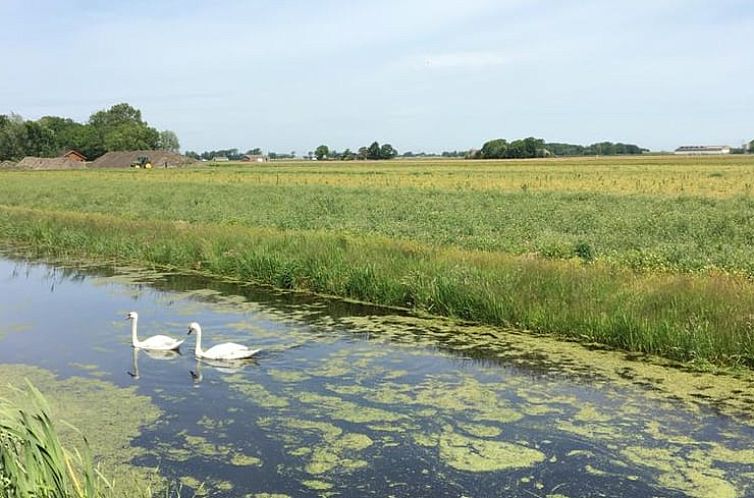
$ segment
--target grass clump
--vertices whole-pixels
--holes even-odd
[[[0,402],[0,496],[10,498],[109,498],[115,494],[113,486],[95,465],[84,436],[82,450],[69,450],[62,445],[49,414],[50,410],[42,394],[29,383],[28,388],[28,402],[24,408],[7,401]],[[151,492],[146,488],[142,496],[151,496]]]

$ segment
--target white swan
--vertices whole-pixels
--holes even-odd
[[[173,338],[163,335],[157,335],[150,337],[143,341],[140,341],[137,336],[138,313],[133,311],[128,313],[126,319],[132,322],[131,326],[132,346],[135,348],[158,351],[166,351],[177,350],[184,341],[182,340],[179,341]]]
[[[196,332],[196,339],[195,354],[197,358],[202,358],[212,360],[234,360],[250,358],[259,352],[259,349],[251,349],[246,346],[234,343],[223,343],[214,346],[205,351],[201,349],[201,328],[198,323],[193,322],[189,325],[188,334]]]

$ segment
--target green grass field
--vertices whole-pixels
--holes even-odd
[[[494,162],[447,160],[335,163],[281,163],[212,167],[190,170],[130,170],[46,172],[5,171],[0,173],[0,236],[7,244],[22,245],[35,254],[171,266],[288,288],[302,289],[498,325],[507,325],[689,361],[754,366],[754,261],[750,249],[754,240],[754,157],[681,158],[669,156],[621,158],[589,158]]]

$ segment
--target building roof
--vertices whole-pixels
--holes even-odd
[[[61,155],[60,157],[68,157],[70,158],[72,156],[76,158],[81,161],[85,161],[87,160],[86,156],[77,150],[73,149],[70,149]]]
[[[194,159],[174,152],[158,150],[138,150],[134,151],[116,151],[108,152],[91,163],[91,167],[100,168],[126,168],[139,161],[141,157],[146,157],[153,167],[163,167],[166,163],[168,167],[181,167],[194,165],[198,162]]]
[[[689,151],[711,151],[727,149],[731,147],[727,145],[684,145],[686,146],[681,146],[676,149],[677,152]]]
[[[37,170],[50,170],[73,169],[83,169],[86,167],[83,162],[70,159],[66,157],[52,158],[43,158],[30,156],[23,159],[14,166],[18,169]]]

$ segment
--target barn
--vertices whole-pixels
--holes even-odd
[[[59,157],[66,158],[76,161],[82,162],[86,162],[87,160],[86,156],[85,156],[80,152],[74,149],[71,149],[66,152]]]

